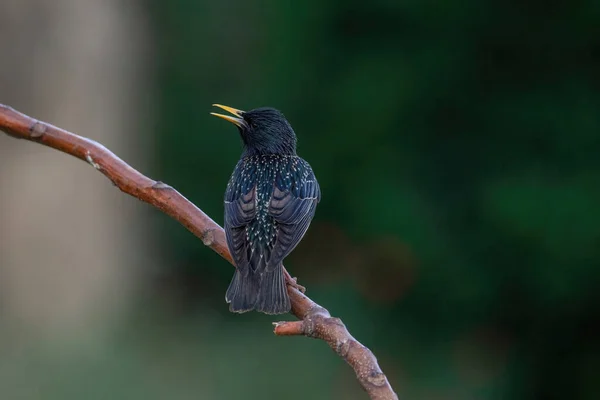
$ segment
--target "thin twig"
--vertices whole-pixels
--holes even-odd
[[[162,182],[153,180],[145,176],[130,166],[102,145],[94,141],[74,134],[46,123],[33,119],[6,106],[0,104],[0,129],[13,137],[36,142],[81,159],[103,174],[122,191],[159,209],[179,222],[200,239],[206,245],[233,264],[227,245],[223,229],[209,217],[172,187]],[[283,322],[275,323],[274,333],[281,336],[302,335],[323,340],[353,368],[360,383],[372,399],[385,400],[398,399],[372,352],[352,337],[340,319],[332,318],[327,310],[314,302],[300,291],[294,281],[287,272],[288,288],[292,306],[291,312],[301,321]]]

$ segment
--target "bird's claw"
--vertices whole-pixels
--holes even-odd
[[[297,283],[297,278],[295,277],[290,276],[292,275],[287,274],[287,284],[293,287],[301,292],[301,293],[305,293],[306,289],[305,287]]]
[[[301,293],[305,293],[306,289],[305,287],[297,283],[297,279],[296,277],[292,277],[292,281],[289,284],[293,287],[300,291]]]

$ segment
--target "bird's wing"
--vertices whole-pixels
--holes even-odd
[[[277,238],[267,267],[267,271],[273,270],[298,244],[306,232],[315,213],[316,206],[321,197],[319,185],[310,166],[304,162],[305,169],[303,173],[293,173],[288,176],[278,176],[275,183],[273,192],[269,207],[269,214],[277,223]]]
[[[240,180],[240,170],[236,168],[225,193],[225,215],[224,228],[226,235],[227,243],[233,259],[240,272],[245,273],[248,263],[248,242],[246,236],[246,226],[255,218],[256,212],[256,186],[254,182],[247,180]]]

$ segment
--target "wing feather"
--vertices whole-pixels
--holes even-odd
[[[256,212],[256,186],[248,187],[246,192],[234,183],[239,179],[239,171],[237,168],[225,193],[225,218],[224,227],[227,243],[233,259],[240,272],[245,276],[248,272],[250,254],[247,238],[246,226],[255,218]]]
[[[298,244],[306,232],[315,213],[317,203],[320,201],[320,189],[317,180],[306,162],[305,165],[308,169],[307,175],[293,176],[288,186],[284,179],[277,179],[274,188],[269,208],[269,215],[273,217],[277,224],[277,238],[266,270],[271,271],[282,262]]]

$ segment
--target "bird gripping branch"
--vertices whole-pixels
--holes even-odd
[[[236,166],[228,183],[225,195],[225,220],[224,227],[228,246],[237,268],[226,294],[226,298],[232,312],[241,313],[254,310],[268,314],[289,313],[291,306],[286,286],[282,262],[298,244],[306,232],[315,213],[316,206],[321,197],[319,185],[309,164],[296,154],[296,134],[282,113],[272,108],[258,108],[247,112],[230,107],[214,104],[234,116],[210,113],[237,125],[244,147],[241,157]]]

